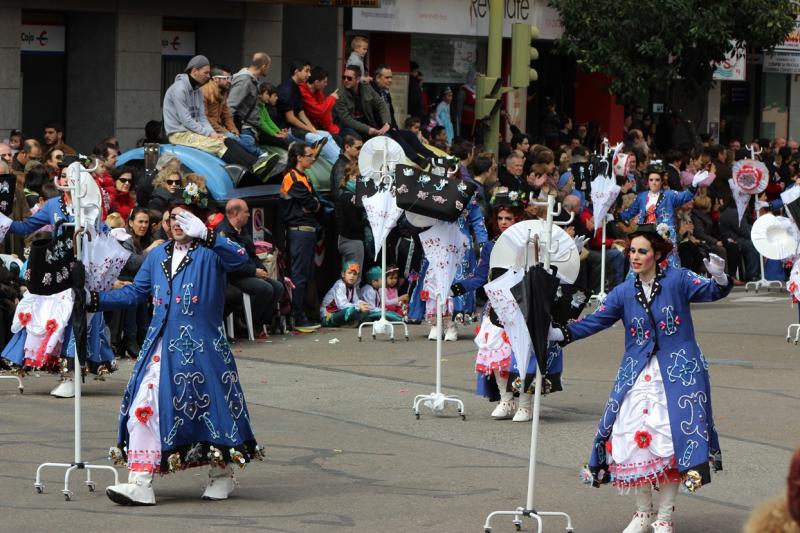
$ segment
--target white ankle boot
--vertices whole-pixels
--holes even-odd
[[[435,341],[437,340],[437,328],[434,324],[434,326],[432,326],[428,336],[428,340]]]
[[[674,510],[674,506],[679,487],[678,483],[669,483],[661,486],[659,493],[659,501],[657,517],[651,525],[653,533],[674,533],[672,517]]]
[[[55,397],[64,398],[71,398],[75,396],[75,386],[73,378],[71,373],[62,377],[58,385],[50,391],[50,395]]]
[[[623,533],[651,533],[651,523],[656,516],[656,514],[652,512],[646,512],[638,511],[633,514],[632,519],[628,526],[623,530]]]
[[[128,482],[106,487],[106,495],[114,502],[121,505],[155,505],[155,496],[152,487],[153,474],[145,472],[135,472],[131,471],[129,474]]]
[[[224,467],[220,467],[214,463],[209,470],[209,481],[202,496],[203,500],[223,500],[227,499],[236,486],[232,467],[229,463]]]
[[[532,420],[532,395],[524,392],[521,392],[519,397],[517,410],[512,420],[514,422],[527,422]]]
[[[445,332],[444,341],[458,341],[458,336],[457,329],[455,323],[451,322],[447,327]]]
[[[504,399],[500,401],[491,414],[492,419],[501,420],[512,418],[512,417],[516,411],[516,402],[512,399]]]

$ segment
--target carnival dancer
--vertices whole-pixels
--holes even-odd
[[[72,205],[70,192],[63,192],[60,196],[51,198],[33,215],[23,221],[10,221],[8,233],[20,235],[29,235],[47,226],[53,225],[53,239],[48,241],[38,240],[32,244],[29,265],[26,275],[30,293],[25,296],[18,307],[12,327],[14,334],[0,356],[17,368],[46,369],[60,372],[59,384],[49,393],[54,397],[69,398],[74,397],[73,362],[75,355],[75,344],[69,324],[73,300],[70,278],[71,264],[75,262],[71,235],[62,227],[62,223],[70,223],[75,221],[68,208]],[[109,373],[116,370],[115,356],[106,334],[105,322],[101,313],[92,316],[87,327],[87,369],[101,380]],[[59,186],[67,186],[66,167],[59,178]]]
[[[483,215],[474,193],[466,207],[456,221],[461,232],[480,249],[488,242],[488,234]],[[452,297],[452,315],[444,316],[444,341],[458,341],[458,334],[454,317],[460,315],[466,319],[474,313],[476,306],[474,289]],[[412,320],[432,319],[432,316],[426,316],[426,302],[422,301],[421,297],[425,274],[429,266],[428,260],[424,257],[420,270],[420,274],[414,291],[410,299],[408,317]],[[455,281],[458,282],[473,273],[477,265],[476,254],[471,244],[465,252],[461,261],[456,270]],[[437,329],[434,323],[427,339],[436,341]],[[446,309],[450,310],[449,304]]]
[[[531,387],[537,366],[535,355],[532,351],[528,367],[533,371],[527,374],[523,384],[518,371],[509,339],[503,328],[493,323],[490,318],[491,306],[487,303],[474,339],[478,349],[475,366],[477,377],[476,393],[498,403],[490,416],[496,420],[511,419],[515,422],[526,422],[532,420],[532,391]],[[490,200],[493,215],[489,222],[489,229],[494,238],[483,247],[479,263],[474,273],[451,287],[451,291],[455,296],[484,286],[488,280],[490,259],[497,238],[510,227],[524,218],[525,201],[522,195],[505,187],[498,187]],[[548,359],[547,372],[543,380],[543,394],[561,389],[560,380],[563,364],[562,348],[556,343],[548,343]]]
[[[256,444],[236,365],[223,328],[224,274],[240,267],[248,261],[244,248],[206,228],[198,194],[185,200],[188,205],[172,205],[170,211],[172,239],[149,253],[131,285],[113,291],[89,293],[89,311],[101,311],[127,308],[150,297],[155,308],[140,354],[122,398],[118,431],[118,446],[110,449],[110,456],[118,464],[128,463],[129,481],[108,487],[105,492],[111,500],[121,505],[154,505],[156,500],[152,485],[154,473],[165,474],[190,467],[210,464],[209,479],[202,498],[213,500],[227,499],[235,485],[232,465],[243,466],[253,458],[261,458],[261,449]]]
[[[660,164],[653,164],[647,168],[647,182],[649,190],[639,193],[631,206],[618,214],[619,219],[626,222],[638,215],[640,224],[653,224],[659,233],[670,241],[673,246],[671,253],[662,259],[668,259],[671,266],[680,267],[680,260],[677,250],[677,222],[675,216],[676,209],[693,199],[697,191],[698,184],[708,177],[708,173],[700,173],[696,174],[690,186],[685,190],[679,192],[663,188],[667,181],[666,172]],[[630,272],[628,278],[633,277]]]
[[[705,263],[710,280],[685,269],[669,266],[662,268],[658,265],[672,250],[672,243],[660,234],[653,225],[644,224],[631,234],[628,249],[634,277],[615,287],[594,313],[565,326],[551,327],[549,338],[564,344],[590,336],[623,319],[625,338],[625,352],[595,437],[589,462],[582,475],[585,483],[597,486],[610,482],[621,490],[634,490],[637,509],[624,533],[673,533],[672,516],[679,483],[691,492],[711,481],[711,469],[721,470],[721,452],[712,414],[708,364],[696,340],[690,309],[691,302],[709,302],[723,298],[731,291],[732,283],[725,273],[725,261],[712,253]],[[660,495],[657,507],[653,505],[654,490]]]

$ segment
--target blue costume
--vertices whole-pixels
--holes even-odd
[[[87,325],[87,368],[94,373],[98,373],[102,370],[111,371],[116,369],[114,352],[106,335],[105,321],[102,314],[96,313],[91,318]],[[23,221],[14,221],[9,228],[9,233],[21,235],[27,235],[35,232],[43,227],[61,222],[73,222],[73,217],[69,214],[63,197],[56,197],[47,201],[37,213]],[[0,356],[15,365],[23,366],[24,354],[23,350],[28,332],[23,328],[14,335]],[[64,335],[63,356],[72,360],[75,356],[75,341],[71,331],[71,327],[67,326]]]
[[[191,245],[176,245],[172,240],[149,252],[131,285],[108,292],[92,292],[89,309],[102,311],[127,308],[149,297],[153,299],[154,311],[140,354],[122,399],[120,410],[117,453],[125,457],[126,446],[130,445],[129,418],[136,416],[145,425],[148,414],[158,419],[160,449],[150,457],[153,470],[164,472],[209,463],[215,451],[220,452],[225,461],[242,463],[259,456],[236,366],[223,327],[225,273],[236,270],[248,261],[245,251],[233,241],[209,231],[205,240],[193,240]],[[153,363],[160,364],[153,410],[143,414],[132,404]],[[181,246],[185,255],[173,272],[172,261],[176,246]],[[127,457],[130,469],[136,458]]]
[[[594,440],[588,467],[591,472],[591,482],[596,486],[613,481],[609,473],[607,445],[615,422],[628,393],[653,356],[657,358],[665,392],[676,468],[690,491],[710,481],[710,461],[716,470],[721,469],[721,451],[712,415],[708,364],[696,341],[690,310],[690,302],[711,302],[727,296],[733,286],[729,277],[727,286],[720,286],[716,281],[702,277],[686,269],[669,267],[657,270],[649,301],[637,275],[612,290],[605,301],[594,313],[560,328],[565,336],[564,344],[584,338],[610,327],[621,319],[624,327],[625,349],[614,383]]]
[[[473,233],[476,242],[480,248],[488,242],[488,234],[481,209],[474,195],[465,210],[456,221],[460,230],[471,241]],[[420,297],[425,275],[429,265],[427,258],[423,258],[419,278],[414,291],[410,299],[408,317],[414,320],[424,320],[426,306]],[[477,263],[474,250],[471,245],[466,250],[462,259],[457,268],[453,283],[459,283],[465,280],[475,271]],[[483,284],[481,283],[464,294],[452,297],[454,314],[463,313],[472,314],[476,307],[474,289]],[[481,252],[481,256],[485,256],[485,252]]]
[[[648,210],[649,191],[639,193],[629,208],[619,213],[619,218],[626,223],[635,216],[640,215],[639,224],[645,224],[666,225],[668,230],[667,238],[673,243],[674,248],[669,257],[669,266],[680,267],[680,261],[677,251],[677,231],[675,215],[676,209],[693,199],[697,189],[691,187],[679,193],[668,189],[661,190],[654,206]],[[628,277],[632,277],[632,269]]]

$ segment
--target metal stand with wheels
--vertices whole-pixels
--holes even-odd
[[[745,291],[748,292],[752,287],[757,294],[761,288],[765,288],[768,292],[772,288],[780,290],[783,288],[783,282],[776,280],[766,280],[765,275],[764,256],[759,253],[760,273],[760,279],[755,281],[750,281],[745,284]]]
[[[443,298],[437,291],[436,320],[437,339],[436,342],[436,377],[435,392],[425,395],[417,395],[414,400],[413,409],[416,418],[420,419],[420,405],[423,405],[438,413],[443,411],[448,403],[456,404],[461,420],[466,420],[465,408],[463,402],[455,396],[449,396],[442,393],[442,371],[441,366],[442,344],[442,319],[444,303]]]
[[[786,342],[793,342],[796,346],[800,341],[800,323],[793,323],[788,326],[787,331]],[[798,305],[798,314],[800,320],[800,305]],[[794,335],[792,340],[792,333],[794,330]]]
[[[560,516],[566,519],[566,532],[570,533],[574,531],[571,518],[567,513],[558,511],[537,511],[534,506],[534,497],[538,432],[541,404],[542,372],[537,368],[534,384],[534,401],[532,417],[530,456],[528,474],[527,496],[525,506],[512,511],[494,511],[487,516],[483,527],[485,532],[488,533],[492,532],[491,521],[495,516],[513,516],[512,522],[518,532],[522,529],[522,517],[530,518],[536,521],[538,533],[542,533],[542,517],[549,516]],[[544,235],[541,239],[541,246],[544,251],[544,266],[547,271],[550,267],[550,246],[554,212],[554,200],[553,196],[547,196],[547,202],[533,202],[535,205],[547,205],[547,215]]]
[[[606,223],[604,222],[602,230],[601,263],[600,290],[599,294],[593,294],[589,299],[588,305],[602,305],[607,296],[605,291],[606,267]]]
[[[389,333],[389,338],[393,344],[395,340],[394,331],[394,325],[402,326],[404,330],[404,334],[406,341],[410,340],[406,322],[398,321],[393,322],[386,319],[386,239],[384,239],[382,244],[381,255],[382,272],[381,283],[381,316],[379,320],[360,324],[358,328],[358,341],[362,342],[362,329],[366,326],[372,326],[372,338],[376,340],[376,335],[380,334]]]
[[[20,394],[24,393],[24,386],[22,381],[20,377],[19,376],[11,375],[0,375],[0,380],[4,379],[9,380],[16,380],[18,385],[18,389]]]
[[[119,483],[118,471],[113,467],[108,465],[92,465],[82,460],[81,431],[81,401],[82,379],[80,366],[76,363],[74,375],[75,394],[74,399],[74,461],[70,463],[43,463],[38,466],[34,486],[38,494],[43,494],[45,486],[41,479],[42,469],[50,467],[65,468],[64,489],[61,491],[67,502],[72,499],[73,493],[70,489],[70,475],[77,470],[86,470],[86,479],[84,483],[91,493],[95,491],[96,485],[91,476],[91,470],[107,470],[112,472],[114,476],[114,485]],[[65,225],[72,225],[75,229],[75,253],[77,258],[81,259],[82,237],[86,230],[84,209],[101,207],[88,204],[81,207],[81,200],[88,195],[88,186],[81,186],[80,173],[85,173],[91,181],[91,174],[97,167],[90,170],[85,169],[77,162],[72,164],[68,170],[68,181],[66,187],[58,186],[59,177],[55,178],[56,189],[71,193],[74,223]]]

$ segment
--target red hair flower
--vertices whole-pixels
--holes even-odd
[[[51,332],[55,331],[57,329],[58,325],[58,324],[55,319],[51,319],[47,321],[46,326],[46,331]]]
[[[643,449],[648,448],[652,440],[652,435],[647,431],[644,430],[640,431],[636,431],[634,439],[638,447]]]
[[[420,297],[421,301],[427,301],[429,298],[429,293],[427,290],[424,290],[420,291]]]
[[[18,315],[19,322],[24,326],[26,326],[30,321],[32,317],[30,312],[20,312]]]
[[[612,453],[612,443],[611,439],[610,439],[605,442],[605,448],[607,453],[610,454]]]
[[[152,407],[148,406],[138,407],[135,411],[135,416],[142,424],[146,424],[149,418],[153,415],[153,411]]]

